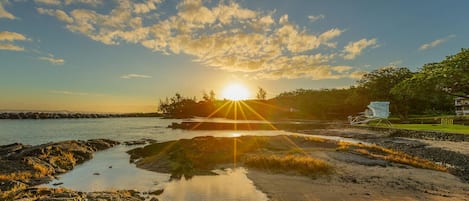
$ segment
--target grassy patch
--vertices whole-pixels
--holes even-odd
[[[244,162],[248,167],[252,167],[271,171],[276,172],[296,172],[302,175],[311,176],[315,176],[319,174],[331,174],[333,171],[333,167],[327,163],[325,161],[307,156],[291,155],[250,155],[245,158]]]
[[[340,147],[337,149],[340,151],[347,151],[364,155],[389,161],[397,163],[409,165],[414,167],[434,170],[446,172],[449,170],[445,166],[439,165],[433,162],[417,157],[412,156],[405,153],[385,148],[380,146],[374,145],[355,144],[344,142],[339,142]]]
[[[392,128],[406,129],[410,130],[431,131],[437,131],[451,133],[469,134],[469,126],[461,125],[450,125],[430,124],[392,124]],[[377,126],[379,126],[386,127],[386,125],[382,124],[381,124]],[[369,124],[372,126],[376,126],[375,124]]]

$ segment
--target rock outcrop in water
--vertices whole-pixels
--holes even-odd
[[[68,118],[66,119],[89,118],[109,118],[130,117],[161,117],[161,114],[157,113],[132,113],[116,114],[94,113],[85,113],[65,112],[4,112],[0,114],[0,119],[61,119]]]
[[[42,197],[56,193],[57,190],[47,189],[40,190],[40,193],[27,193],[34,191],[31,187],[37,185],[46,183],[53,179],[55,175],[61,174],[73,169],[77,165],[82,163],[92,158],[94,152],[112,147],[120,143],[119,142],[103,139],[93,139],[95,140],[81,141],[73,140],[53,143],[49,143],[35,146],[25,145],[17,143],[0,146],[0,200],[17,200],[26,197]],[[52,199],[55,200],[62,200],[60,199]]]

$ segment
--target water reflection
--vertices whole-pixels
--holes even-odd
[[[143,192],[149,192],[161,189],[164,189],[164,193],[159,196],[159,200],[191,201],[206,200],[267,200],[266,195],[257,189],[247,177],[245,169],[239,168],[213,171],[220,175],[200,176],[195,176],[187,180],[183,177],[179,180],[170,180],[170,175],[140,169],[129,163],[129,155],[125,152],[133,147],[121,145],[120,146],[96,153],[93,159],[78,166],[70,172],[64,174],[58,179],[57,179],[44,186],[55,188],[62,187],[85,192],[114,190],[131,189]],[[64,183],[56,186],[52,184]]]
[[[223,171],[216,171],[220,175],[214,176],[196,176],[188,180],[183,179],[176,181],[172,181],[164,185],[164,193],[159,198],[160,200],[167,201],[186,201],[219,200],[229,201],[233,200],[254,200],[259,201],[268,200],[267,196],[263,193],[255,188],[254,184],[247,177],[245,168],[237,168],[235,169],[230,169]]]

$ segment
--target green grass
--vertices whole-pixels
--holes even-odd
[[[432,131],[438,131],[443,132],[454,133],[469,134],[469,126],[459,125],[450,125],[430,124],[392,124],[392,128],[407,129],[411,130]],[[387,125],[383,124],[378,125],[384,127]]]

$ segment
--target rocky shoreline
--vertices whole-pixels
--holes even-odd
[[[428,131],[418,131],[401,129],[374,127],[361,127],[331,129],[323,129],[302,131],[301,133],[326,135],[357,139],[361,140],[365,142],[375,144],[387,148],[403,152],[415,156],[419,157],[441,164],[448,166],[450,173],[458,177],[465,182],[469,184],[469,155],[452,150],[445,149],[437,147],[432,147],[425,143],[418,140],[445,141],[464,143],[469,141],[469,135],[449,133]]]
[[[0,119],[68,119],[91,118],[111,118],[134,117],[161,117],[161,114],[157,113],[131,113],[117,114],[95,113],[85,113],[63,112],[4,112],[0,114]]]
[[[43,200],[88,200],[92,201],[105,200],[117,200],[137,201],[145,200],[135,191],[95,192],[88,193],[72,191],[67,189],[57,188],[36,187],[38,185],[47,183],[60,174],[70,171],[76,166],[88,160],[92,159],[94,152],[107,149],[119,144],[119,142],[105,139],[95,139],[84,141],[74,140],[50,143],[35,146],[25,145],[18,143],[0,146],[0,200],[20,200],[24,201]]]

